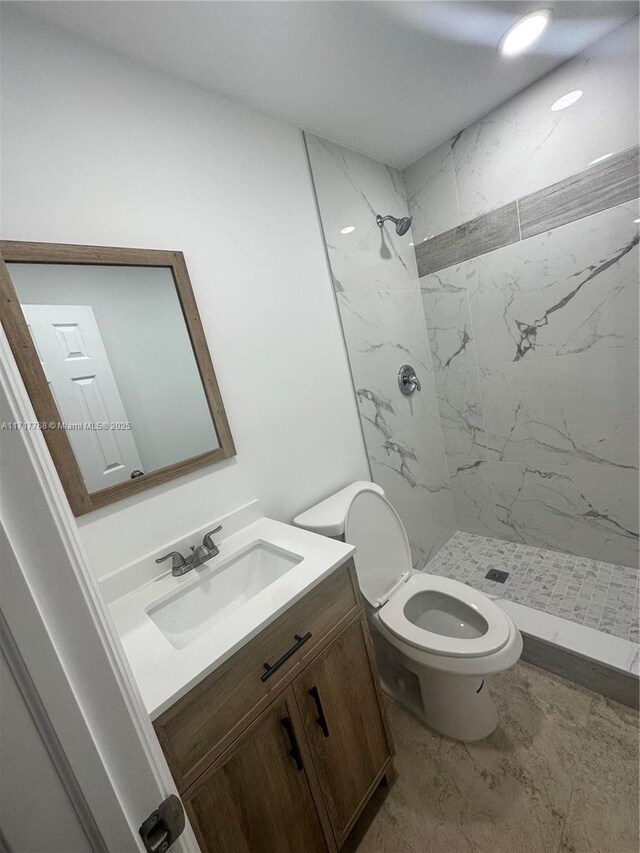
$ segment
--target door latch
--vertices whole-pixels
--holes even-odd
[[[176,795],[172,794],[163,801],[154,812],[152,812],[139,828],[139,833],[146,849],[150,853],[165,853],[184,830],[185,824],[185,815],[181,800]]]

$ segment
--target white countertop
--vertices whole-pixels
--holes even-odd
[[[181,577],[173,577],[170,570],[142,584],[109,604],[112,616],[147,710],[152,719],[156,718],[197,683],[214,670],[352,555],[355,549],[350,545],[266,518],[261,518],[218,543],[219,555]],[[205,576],[215,584],[215,575],[237,552],[251,543],[260,540],[302,557],[301,562],[192,641],[183,648],[175,648],[146,612],[156,602],[173,592],[200,581]],[[133,566],[128,570],[134,575],[137,567]]]

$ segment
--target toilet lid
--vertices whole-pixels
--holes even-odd
[[[362,593],[369,603],[376,608],[379,604],[378,600],[403,574],[411,570],[411,555],[408,540],[402,523],[398,515],[386,498],[376,492],[367,490],[361,492],[354,497],[348,512],[345,524],[345,541],[357,548],[354,558],[359,585]]]

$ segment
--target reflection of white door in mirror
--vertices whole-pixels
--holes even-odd
[[[90,306],[25,304],[22,308],[47,379],[62,419],[68,424],[79,424],[80,428],[67,429],[67,434],[89,492],[97,491],[129,480],[133,471],[144,469],[132,431],[128,429],[91,429],[87,424],[128,424],[127,416],[93,311]]]

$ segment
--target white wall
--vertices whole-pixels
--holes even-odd
[[[32,22],[5,4],[2,14],[2,238],[180,250],[184,251],[238,452],[238,457],[79,519],[80,535],[99,576],[202,525],[252,498],[260,497],[268,514],[285,520],[312,502],[368,472],[349,374],[330,284],[300,131],[142,67],[87,43]]]

